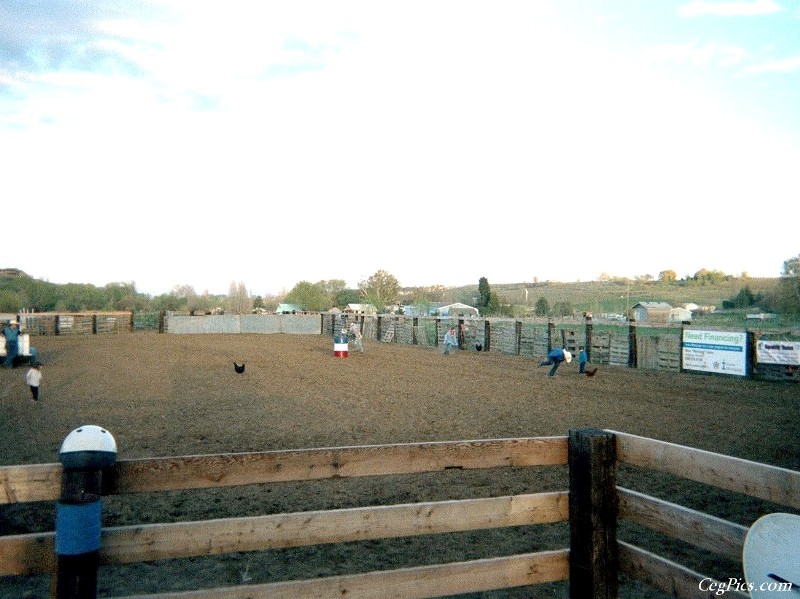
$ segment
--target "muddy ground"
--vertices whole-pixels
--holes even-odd
[[[40,402],[32,403],[22,368],[0,371],[0,464],[57,463],[59,447],[68,432],[86,423],[108,428],[118,443],[119,459],[404,442],[563,435],[570,429],[587,426],[614,429],[800,470],[796,431],[800,428],[800,390],[796,384],[602,367],[593,379],[577,374],[576,364],[564,365],[552,379],[535,359],[474,351],[445,356],[435,348],[366,342],[366,352],[335,358],[331,337],[286,335],[166,335],[140,333],[78,337],[36,337],[33,341],[44,363]],[[99,580],[101,597],[304,578],[563,547],[569,542],[566,524],[449,535],[311,547],[101,569]],[[559,468],[452,471],[431,475],[327,481],[107,498],[104,504],[104,526],[201,519],[566,489],[566,471]],[[619,483],[748,525],[760,514],[785,508],[693,484],[622,468]],[[719,558],[703,556],[689,547],[622,523],[620,536],[722,578],[742,576],[738,565]],[[0,506],[0,535],[53,530],[53,503]],[[48,597],[49,577],[0,578],[0,598]],[[567,597],[566,582],[480,594],[472,597]],[[662,597],[623,577],[622,597]],[[243,375],[234,373],[233,361],[247,364]]]

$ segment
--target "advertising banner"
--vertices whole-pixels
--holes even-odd
[[[794,341],[778,341],[758,340],[756,347],[756,358],[758,363],[763,364],[791,365],[795,366],[800,365],[800,342]]]
[[[747,336],[745,331],[738,332],[716,331],[704,331],[683,329],[682,363],[685,370],[689,370],[743,376],[747,375]]]

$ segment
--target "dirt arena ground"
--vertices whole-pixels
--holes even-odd
[[[60,444],[68,432],[87,423],[107,428],[117,440],[120,459],[147,457],[407,442],[564,435],[571,429],[590,426],[628,432],[799,470],[800,388],[793,384],[601,367],[594,379],[579,375],[575,364],[563,365],[553,379],[531,358],[472,351],[445,356],[438,349],[366,342],[366,352],[335,359],[331,337],[282,335],[166,335],[141,333],[79,337],[36,337],[33,341],[44,364],[40,402],[33,403],[24,381],[24,368],[0,371],[0,464],[57,463]],[[568,528],[553,526],[315,547],[102,569],[99,584],[102,597],[332,575],[567,546]],[[450,471],[433,475],[348,480],[108,498],[104,505],[104,526],[200,519],[566,489],[564,470],[504,469],[491,471]],[[777,507],[696,485],[621,469],[620,483],[745,524]],[[622,525],[621,536],[667,555],[699,560],[691,566],[721,577],[741,576],[735,565],[719,559],[698,557],[692,549]],[[0,535],[53,530],[53,504],[0,506]],[[0,578],[0,598],[48,597],[49,579],[41,577]],[[566,597],[566,583],[474,595],[478,597]],[[623,579],[622,597],[656,597],[662,596]],[[234,374],[233,361],[246,363],[245,374]]]

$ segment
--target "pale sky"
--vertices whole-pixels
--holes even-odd
[[[656,2],[637,0],[406,1],[140,0],[22,0],[0,4],[0,182],[5,234],[1,264],[56,283],[134,282],[138,291],[155,295],[189,284],[198,292],[227,293],[231,282],[243,281],[255,295],[279,293],[302,281],[343,279],[351,288],[380,269],[393,274],[403,286],[476,284],[484,275],[491,283],[594,280],[602,273],[632,277],[674,269],[680,278],[705,268],[736,275],[779,276],[784,261],[800,252],[800,2],[784,0]]]

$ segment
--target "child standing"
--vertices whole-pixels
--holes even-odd
[[[579,373],[583,375],[586,371],[586,367],[588,362],[588,353],[584,347],[580,347],[579,355],[578,359],[579,365]]]
[[[37,362],[32,364],[26,373],[26,381],[30,388],[33,401],[38,401],[39,395],[39,386],[42,378],[41,369],[41,364]]]

